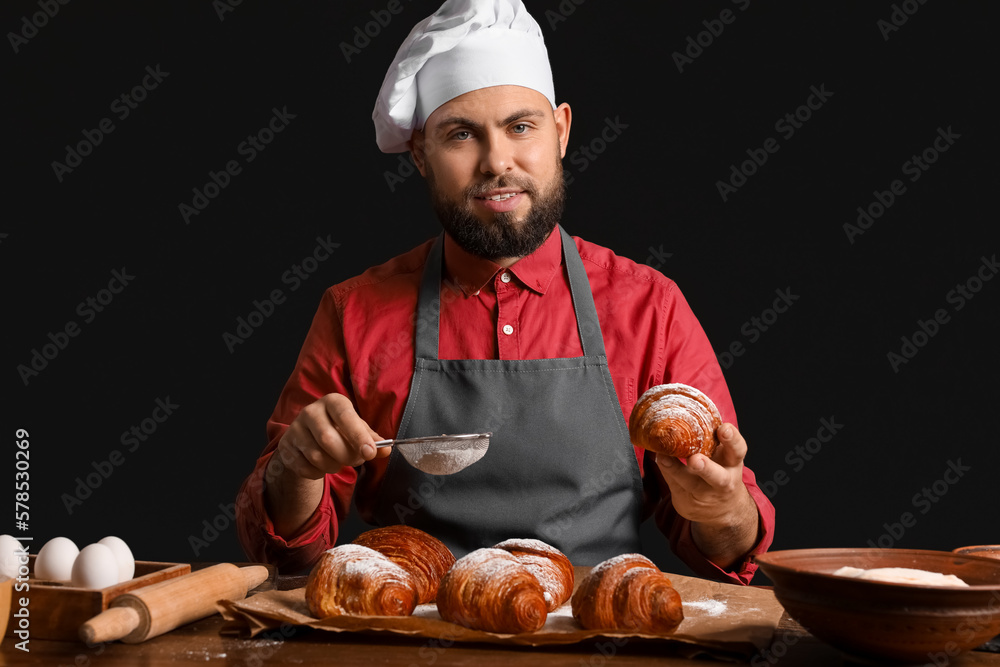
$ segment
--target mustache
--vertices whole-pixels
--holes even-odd
[[[492,180],[470,186],[464,191],[467,198],[481,197],[493,190],[503,188],[517,188],[525,191],[530,195],[536,194],[536,188],[534,182],[527,178],[505,175]]]

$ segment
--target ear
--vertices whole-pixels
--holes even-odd
[[[411,135],[411,139],[408,143],[412,159],[420,174],[426,178],[426,157],[424,147],[425,137],[423,131],[419,130],[414,130]]]
[[[560,157],[564,158],[566,154],[572,117],[570,106],[566,103],[562,103],[557,108],[553,110],[553,114],[556,126],[558,139],[560,147]]]

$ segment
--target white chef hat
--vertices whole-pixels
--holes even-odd
[[[373,114],[378,147],[385,153],[405,152],[413,130],[421,127],[436,108],[459,95],[482,88],[503,85],[518,85],[542,92],[555,109],[554,87],[547,52],[539,25],[528,13],[521,0],[447,0],[436,12],[416,25],[400,47],[384,79]]]

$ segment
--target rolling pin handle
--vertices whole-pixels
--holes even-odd
[[[245,580],[247,593],[266,581],[269,576],[269,572],[265,566],[247,566],[239,569]]]
[[[131,633],[140,625],[140,615],[134,608],[126,606],[118,606],[109,608],[81,625],[79,633],[81,640],[91,646],[101,643],[120,639]]]

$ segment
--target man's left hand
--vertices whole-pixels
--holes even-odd
[[[656,463],[670,489],[673,506],[679,515],[693,522],[692,533],[698,548],[711,560],[725,569],[744,555],[755,545],[758,529],[758,511],[742,479],[743,462],[747,452],[747,443],[734,425],[725,422],[717,431],[719,444],[711,458],[695,453],[683,463],[678,459],[657,453]]]

